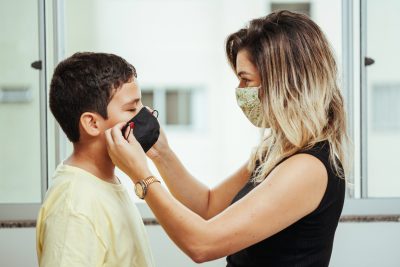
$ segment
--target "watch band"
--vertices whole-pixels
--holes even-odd
[[[160,182],[156,177],[151,175],[151,176],[148,177],[142,180],[146,187],[147,189],[149,186],[149,185],[155,182]]]
[[[143,191],[143,196],[139,198],[144,199],[147,193],[149,187],[152,183],[157,182],[161,183],[156,177],[151,175],[142,180],[137,183],[140,183],[142,185]]]

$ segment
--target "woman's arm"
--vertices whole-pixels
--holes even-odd
[[[168,188],[175,198],[191,210],[205,219],[211,218],[229,206],[233,198],[249,179],[250,174],[247,168],[247,163],[242,166],[234,173],[217,186],[211,189],[206,186],[190,174],[173,151],[169,147],[167,140],[162,129],[160,136],[157,142],[147,153],[154,163]]]
[[[188,255],[196,262],[203,262],[229,255],[254,244],[279,232],[316,209],[321,201],[327,186],[327,173],[323,164],[315,157],[305,154],[298,154],[286,160],[276,167],[261,184],[240,200],[209,220],[205,220],[191,211],[165,191],[160,184],[156,183],[151,184],[145,199],[161,225],[173,241]],[[129,139],[129,143],[124,140],[118,126],[106,132],[107,141],[109,153],[114,163],[132,178],[135,182],[151,174],[147,166],[144,152],[133,137]]]
[[[241,188],[242,188],[249,178],[250,173],[247,169],[247,164],[245,164],[233,174],[213,189],[210,189],[195,178],[189,173],[172,150],[168,150],[159,157],[153,160],[165,183],[174,197],[191,210],[205,219],[211,218],[229,206],[233,198]]]

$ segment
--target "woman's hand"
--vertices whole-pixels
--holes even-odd
[[[121,130],[126,123],[122,122],[116,125],[112,128],[108,129],[105,133],[107,145],[108,152],[110,157],[115,165],[128,175],[135,183],[151,175],[151,173],[148,167],[147,162],[146,155],[141,146],[135,138],[133,134],[129,135],[127,141],[123,136]]]
[[[153,161],[163,157],[170,149],[165,133],[161,127],[160,129],[160,133],[159,137],[157,141],[146,153],[149,158],[153,160]]]

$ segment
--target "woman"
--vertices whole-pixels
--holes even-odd
[[[335,232],[344,202],[345,182],[342,165],[345,161],[346,129],[343,101],[337,83],[337,69],[329,44],[318,26],[306,16],[286,11],[280,11],[259,19],[252,20],[248,27],[230,35],[227,40],[226,49],[229,61],[240,81],[236,93],[239,106],[254,125],[270,129],[270,133],[261,142],[246,164],[218,186],[210,190],[190,175],[170,148],[163,133],[157,142],[147,154],[154,162],[173,196],[169,194],[151,174],[146,163],[145,153],[131,134],[127,142],[121,133],[122,123],[106,132],[109,152],[115,164],[131,177],[136,184],[139,196],[143,197],[170,238],[188,255],[196,262],[204,262],[227,256],[227,266],[328,266]]]

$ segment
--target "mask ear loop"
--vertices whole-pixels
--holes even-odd
[[[134,122],[130,122],[128,125],[129,129],[129,131],[126,137],[125,138],[127,141],[131,133],[134,128],[135,125]]]
[[[159,112],[156,110],[153,110],[152,113],[152,115],[156,117],[157,119],[159,115]],[[157,113],[156,114],[156,115],[153,114]]]

